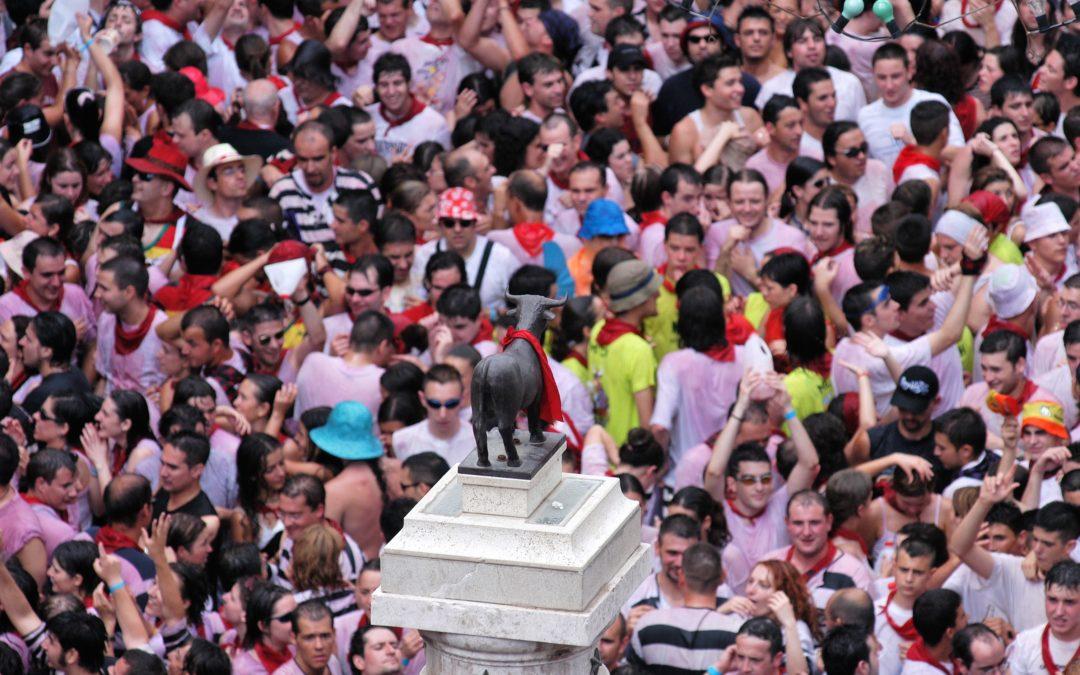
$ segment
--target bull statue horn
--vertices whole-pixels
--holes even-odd
[[[539,302],[540,305],[544,307],[557,307],[562,306],[567,302],[567,297],[564,297],[552,299],[550,298],[542,298]]]
[[[517,295],[512,294],[506,291],[505,296],[508,305],[512,304],[516,305],[520,303],[520,301],[523,296]]]

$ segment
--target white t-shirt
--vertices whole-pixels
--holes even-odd
[[[1028,629],[1020,633],[1011,647],[1009,655],[1009,664],[1013,675],[1044,675],[1048,673],[1043,657],[1042,648],[1042,638],[1046,623]],[[1053,663],[1059,673],[1064,672],[1065,668],[1080,649],[1080,640],[1065,642],[1057,639],[1051,631],[1048,637],[1048,644]]]
[[[828,65],[826,68],[833,82],[836,95],[835,121],[856,121],[859,110],[867,104],[865,92],[858,77],[850,73]],[[755,100],[755,105],[760,111],[774,94],[793,96],[793,84],[797,73],[789,69],[763,83],[758,96]]]
[[[903,666],[903,661],[900,657],[900,646],[909,641],[902,638],[890,624],[885,615],[885,609],[887,597],[877,599],[874,604],[875,626],[875,635],[881,646],[879,654],[879,675],[899,675]],[[913,612],[912,608],[900,608],[894,601],[888,605],[888,616],[897,626],[902,626],[912,618]]]
[[[377,153],[387,161],[392,163],[395,155],[410,153],[420,143],[433,140],[439,142],[445,147],[450,147],[450,131],[444,117],[431,107],[427,107],[406,122],[394,125],[383,115],[380,104],[373,104],[366,108],[376,125],[375,140]]]
[[[449,439],[441,439],[434,436],[429,430],[428,421],[426,420],[394,432],[392,436],[392,446],[397,458],[403,460],[415,454],[432,450],[441,456],[452,466],[463,461],[476,446],[471,426],[462,422],[455,435]]]
[[[881,160],[890,171],[897,156],[904,146],[904,142],[894,137],[891,129],[894,124],[902,124],[907,133],[911,133],[910,118],[911,111],[919,102],[930,101],[938,101],[948,106],[947,102],[941,95],[913,88],[907,102],[895,107],[886,106],[883,99],[879,99],[860,109],[857,121],[869,145],[871,158]],[[958,120],[950,107],[949,118],[948,146],[961,146],[965,144],[963,133]]]
[[[845,337],[837,344],[832,363],[832,384],[837,395],[858,391],[857,379],[851,372],[838,364],[844,362],[865,368],[869,373],[877,411],[879,415],[884,415],[888,410],[892,393],[895,389],[896,384],[883,360],[872,356],[849,338]],[[924,335],[914,341],[891,347],[892,354],[903,370],[913,365],[921,365],[930,366],[932,358],[929,337]]]
[[[505,303],[504,295],[512,275],[522,264],[516,256],[503,245],[491,241],[491,249],[479,288],[482,305],[487,308],[502,307]],[[486,247],[490,240],[482,235],[478,235],[472,251],[465,261],[469,284],[475,287]],[[422,275],[428,261],[436,251],[448,250],[446,242],[442,238],[425,243],[416,250],[412,273]]]

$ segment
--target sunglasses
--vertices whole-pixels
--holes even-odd
[[[461,401],[459,398],[450,399],[443,401],[428,398],[427,403],[430,407],[436,410],[440,409],[444,407],[449,410],[455,409],[460,405]]]
[[[745,475],[740,476],[736,479],[738,483],[744,486],[749,487],[753,486],[759,483],[763,486],[771,485],[773,481],[773,477],[771,473],[759,476]]]
[[[273,621],[277,621],[283,623],[291,623],[293,620],[295,614],[295,610],[272,618]]]
[[[831,180],[827,177],[823,177],[811,183],[814,188],[821,189],[829,185]]]
[[[877,308],[886,303],[891,299],[890,290],[888,285],[883,285],[880,290],[877,296],[866,310],[863,311],[863,315],[874,312]]]
[[[37,414],[39,419],[42,421],[50,422],[59,424],[61,421],[58,417],[52,416],[45,412],[44,409],[39,409]]]
[[[367,297],[371,296],[379,290],[377,289],[357,289],[350,287],[345,287],[345,294],[350,297],[354,296]]]
[[[143,172],[138,172],[134,175],[144,181],[148,182],[160,177],[159,175],[151,173]]]
[[[275,333],[265,334],[258,336],[257,341],[259,345],[264,347],[269,345],[274,340],[280,341],[283,340],[287,329],[283,329]]]
[[[442,218],[439,222],[442,227],[449,229],[458,229],[456,228],[467,229],[473,227],[476,221],[464,219]]]
[[[692,44],[696,45],[704,41],[711,44],[717,42],[719,38],[715,34],[710,34],[705,36],[688,36],[687,39],[688,44]]]
[[[867,142],[863,142],[862,144],[849,148],[841,153],[840,154],[845,157],[850,159],[854,159],[861,155],[868,154],[869,146]]]

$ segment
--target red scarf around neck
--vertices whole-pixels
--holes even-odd
[[[992,314],[987,324],[982,333],[984,338],[992,333],[1000,330],[1004,330],[1015,333],[1027,342],[1031,340],[1029,333],[1016,323],[1001,319],[996,314]]]
[[[735,348],[728,340],[725,344],[715,344],[702,353],[716,361],[727,363],[734,362],[735,352]]]
[[[181,34],[186,41],[193,41],[193,38],[187,27],[182,25],[178,21],[155,9],[141,11],[141,19],[143,24],[150,21],[157,21],[176,32]]]
[[[114,350],[121,355],[129,355],[138,349],[149,332],[157,311],[156,306],[150,305],[145,318],[135,329],[129,331],[124,328],[119,316],[117,315],[114,330],[115,345]]]
[[[1041,641],[1041,654],[1043,663],[1049,675],[1057,675],[1061,672],[1057,667],[1053,660],[1049,642],[1050,634],[1050,627],[1048,623],[1042,632]],[[1078,647],[1071,658],[1068,660],[1067,664],[1075,661],[1080,660],[1080,647]]]
[[[37,305],[31,297],[28,288],[28,281],[24,280],[14,287],[14,293],[26,303],[39,312],[50,311],[61,312],[61,306],[64,296],[65,287],[62,284],[58,295],[51,305],[43,306]]]
[[[617,318],[614,318],[606,320],[597,337],[598,344],[602,347],[606,347],[622,336],[628,334],[641,335],[640,329],[627,322]]]
[[[253,651],[255,655],[266,670],[267,674],[272,673],[292,659],[293,655],[287,645],[283,651],[277,651],[260,641],[254,645]]]
[[[646,212],[641,214],[640,231],[643,232],[651,226],[656,225],[665,226],[668,219],[658,210]]]
[[[829,257],[834,258],[848,250],[853,248],[852,244],[846,240],[842,240],[839,244],[828,251],[816,253],[811,260],[810,264],[812,266],[822,259]]]
[[[728,314],[724,317],[726,322],[725,329],[726,337],[729,344],[742,345],[755,333],[754,327],[743,314]]]
[[[422,42],[433,45],[443,47],[448,47],[454,45],[454,39],[452,35],[446,38],[437,38],[433,37],[429,34],[419,37]]]
[[[492,324],[487,315],[482,315],[478,331],[471,343],[474,346],[481,342],[488,341],[492,341],[494,336],[494,329]]]
[[[275,46],[279,45],[290,35],[298,30],[298,24],[294,22],[291,27],[279,35],[273,37],[269,37],[268,44],[271,46]]]
[[[121,549],[139,549],[138,543],[133,539],[108,525],[100,527],[95,537],[95,542],[102,545],[108,553],[112,554]]]
[[[403,125],[410,121],[422,112],[426,107],[420,100],[413,96],[410,101],[410,106],[405,115],[397,119],[392,119],[384,105],[379,103],[379,113],[388,123],[388,127],[392,128]]]
[[[501,342],[502,347],[506,349],[512,341],[519,339],[527,342],[535,354],[539,365],[543,387],[539,413],[542,420],[548,423],[554,423],[563,420],[562,405],[560,395],[544,350],[536,336],[529,331],[510,327]]]
[[[767,344],[776,341],[785,340],[785,334],[783,321],[784,309],[786,308],[778,307],[770,309],[765,319],[764,324],[763,336]]]
[[[734,514],[749,521],[750,525],[753,526],[757,518],[758,518],[764,513],[766,509],[763,509],[752,515],[741,512],[733,499],[727,499],[726,502],[728,506]]]
[[[909,661],[923,662],[947,675],[951,675],[950,670],[934,657],[929,651],[922,638],[920,636],[909,648],[905,657]]]
[[[21,496],[26,503],[30,505],[40,505],[45,506],[53,510],[58,516],[62,520],[66,522],[68,521],[68,516],[66,510],[54,508],[30,493],[26,492],[20,494]]]
[[[940,161],[918,150],[916,146],[912,145],[907,145],[901,150],[896,159],[892,170],[895,183],[899,184],[901,177],[906,169],[912,166],[923,165],[936,172],[940,172],[941,166]]]
[[[808,582],[834,562],[838,554],[838,550],[835,545],[830,539],[827,544],[824,554],[810,569],[803,573],[803,579]],[[795,552],[793,544],[787,552],[785,559],[788,562],[792,562]]]
[[[186,214],[183,210],[174,205],[172,211],[164,217],[156,218],[144,217],[144,222],[151,225],[162,224],[171,226],[175,226],[181,217],[185,216]]]
[[[892,590],[887,597],[885,604],[882,611],[890,627],[905,641],[915,641],[920,638],[913,624],[913,618],[909,618],[904,624],[897,624],[888,612],[889,606],[896,595],[896,591]]]
[[[514,237],[525,252],[532,258],[540,255],[544,243],[551,241],[554,237],[554,231],[542,222],[526,222],[515,225],[512,230]]]

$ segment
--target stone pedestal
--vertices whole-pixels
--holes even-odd
[[[385,548],[382,557],[382,584],[372,598],[372,620],[375,624],[418,628],[426,639],[427,674],[479,674],[484,672],[529,675],[603,672],[592,660],[596,641],[649,570],[648,546],[640,542],[640,516],[637,504],[623,497],[614,478],[561,474],[562,435],[548,434],[542,447],[527,445],[527,434],[522,434],[519,448],[526,466],[533,459],[529,478],[511,478],[488,475],[468,467],[476,452],[462,463],[463,474],[454,466],[406,517],[403,529]]]

